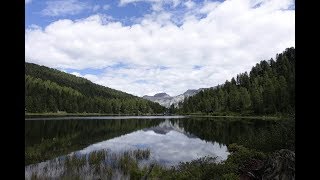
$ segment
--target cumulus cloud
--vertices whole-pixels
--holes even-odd
[[[183,4],[189,9],[190,9],[194,7],[195,5],[196,4],[192,1],[190,0],[188,1],[187,1]]]
[[[165,92],[172,96],[177,94],[182,93],[188,89],[197,89],[201,87],[210,87],[226,80],[225,77],[231,77],[232,70],[224,69],[220,67],[209,66],[196,69],[193,67],[185,67],[183,65],[179,66],[166,68],[147,66],[139,66],[123,68],[119,69],[113,68],[106,68],[103,73],[98,75],[86,74],[82,76],[96,83],[133,94],[142,96],[143,95],[153,95],[160,92]],[[214,68],[217,72],[212,71]]]
[[[41,11],[42,15],[47,16],[58,16],[73,15],[81,13],[83,10],[91,8],[86,3],[78,1],[79,0],[59,0],[57,1],[47,1],[46,4],[46,8]]]
[[[198,11],[201,13],[208,13],[213,12],[214,9],[218,7],[218,5],[222,2],[216,1],[214,2],[206,1],[204,6]]]
[[[173,96],[182,93],[188,89],[194,89],[204,87],[211,87],[224,82],[239,73],[250,70],[252,66],[261,60],[273,57],[288,47],[295,46],[295,10],[288,10],[294,2],[290,0],[230,0],[219,3],[206,2],[199,6],[195,6],[188,11],[179,26],[174,23],[174,17],[171,12],[156,12],[146,15],[133,25],[124,25],[120,22],[109,19],[102,15],[94,15],[87,18],[74,21],[67,19],[59,20],[50,24],[44,28],[30,28],[26,29],[25,48],[27,61],[56,68],[69,68],[79,70],[89,68],[104,69],[104,73],[97,75],[87,74],[83,76],[97,83],[137,95],[141,96],[146,94],[151,95],[158,92],[166,92]],[[119,2],[133,2],[134,0],[123,0]],[[126,66],[117,67],[117,64],[125,64]],[[197,14],[205,14],[201,19]]]

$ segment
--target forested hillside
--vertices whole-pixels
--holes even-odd
[[[181,113],[199,113],[222,114],[228,114],[233,113],[249,115],[250,114],[260,115],[271,114],[294,114],[295,110],[295,49],[292,47],[287,49],[282,53],[277,55],[275,60],[271,59],[267,61],[264,60],[254,66],[249,73],[245,72],[238,75],[230,81],[227,80],[224,84],[217,87],[216,88],[206,89],[180,103],[180,109],[176,110]]]
[[[161,113],[165,111],[165,108],[156,103],[119,91],[96,84],[84,78],[79,77],[50,68],[26,62],[25,65],[25,88],[26,94],[25,98],[26,112],[42,113],[43,112],[53,112],[64,111],[70,113],[81,113],[85,112],[90,113],[127,114],[138,114]]]

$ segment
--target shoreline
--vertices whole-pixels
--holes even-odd
[[[104,116],[167,116],[169,115],[157,114],[143,114],[139,115],[133,114],[114,114],[96,113],[25,113],[25,118],[32,117],[78,117],[76,116],[87,117]]]
[[[192,117],[206,117],[211,118],[209,117],[216,118],[232,118],[249,119],[255,119],[270,120],[274,120],[287,119],[291,119],[290,117],[282,116],[283,117],[271,116],[244,116],[234,115],[236,116],[230,115],[222,116],[206,115],[187,115],[185,116]]]
[[[255,119],[270,120],[291,119],[293,118],[286,116],[251,116],[231,115],[215,115],[187,114],[143,114],[139,115],[133,114],[114,114],[94,113],[25,113],[25,118],[50,117],[97,117],[101,116],[112,117],[119,117],[124,116],[122,117],[131,116],[135,116],[139,117],[148,116],[157,116],[161,117],[161,116],[165,117],[168,116],[179,116],[192,117],[211,118],[209,117],[216,118],[230,118],[251,119]]]

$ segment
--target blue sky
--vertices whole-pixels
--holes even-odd
[[[117,0],[49,0],[45,1],[41,0],[31,0],[31,2],[27,3],[26,10],[26,27],[36,23],[39,26],[44,27],[55,21],[56,21],[62,18],[66,18],[74,20],[78,19],[85,18],[93,14],[104,14],[109,15],[116,20],[121,22],[126,25],[131,25],[134,23],[133,19],[143,17],[145,14],[152,13],[152,4],[147,1],[138,1],[124,5],[121,5],[121,1]],[[167,4],[163,4],[162,8],[167,11],[170,11],[178,13],[183,13],[188,8],[183,4],[181,3],[174,7],[173,7],[171,2]],[[195,0],[191,2],[198,3],[204,3],[204,0]],[[68,5],[68,8],[64,6],[65,10],[61,10],[63,5]],[[71,8],[73,7],[69,5],[74,5],[77,4],[76,8]],[[54,10],[55,8],[60,9],[60,11]]]
[[[26,7],[26,26],[29,26],[33,24],[36,24],[42,27],[49,25],[49,24],[62,18],[66,18],[74,20],[88,17],[94,13],[98,13],[110,15],[115,19],[119,20],[125,23],[131,24],[132,22],[127,19],[134,17],[140,17],[144,14],[149,11],[150,13],[150,4],[143,2],[137,2],[138,6],[133,4],[129,4],[125,6],[119,6],[119,0],[89,0],[83,1],[77,0],[51,0],[47,1],[37,0],[32,0],[32,3],[28,3]],[[53,10],[53,6],[59,4],[63,5],[63,2],[68,5],[71,4],[79,4],[79,8],[72,8],[72,6],[64,11],[60,11],[59,15]]]
[[[26,61],[35,63],[59,69],[72,74],[86,78],[96,83],[140,96],[164,92],[170,95],[178,95],[189,89],[195,89],[215,86],[224,82],[239,73],[246,71],[250,71],[251,67],[261,60],[271,58],[288,47],[295,46],[295,5],[293,0],[232,0],[222,1],[200,0],[77,0],[26,0],[25,46],[26,50]]]

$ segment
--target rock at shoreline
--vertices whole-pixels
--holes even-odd
[[[257,179],[268,180],[291,180],[295,179],[295,152],[286,149],[282,149],[278,151],[277,151],[267,158],[267,160],[263,161],[255,159],[251,159],[243,163],[243,165],[239,168],[240,174],[240,179],[243,180],[253,180]]]

